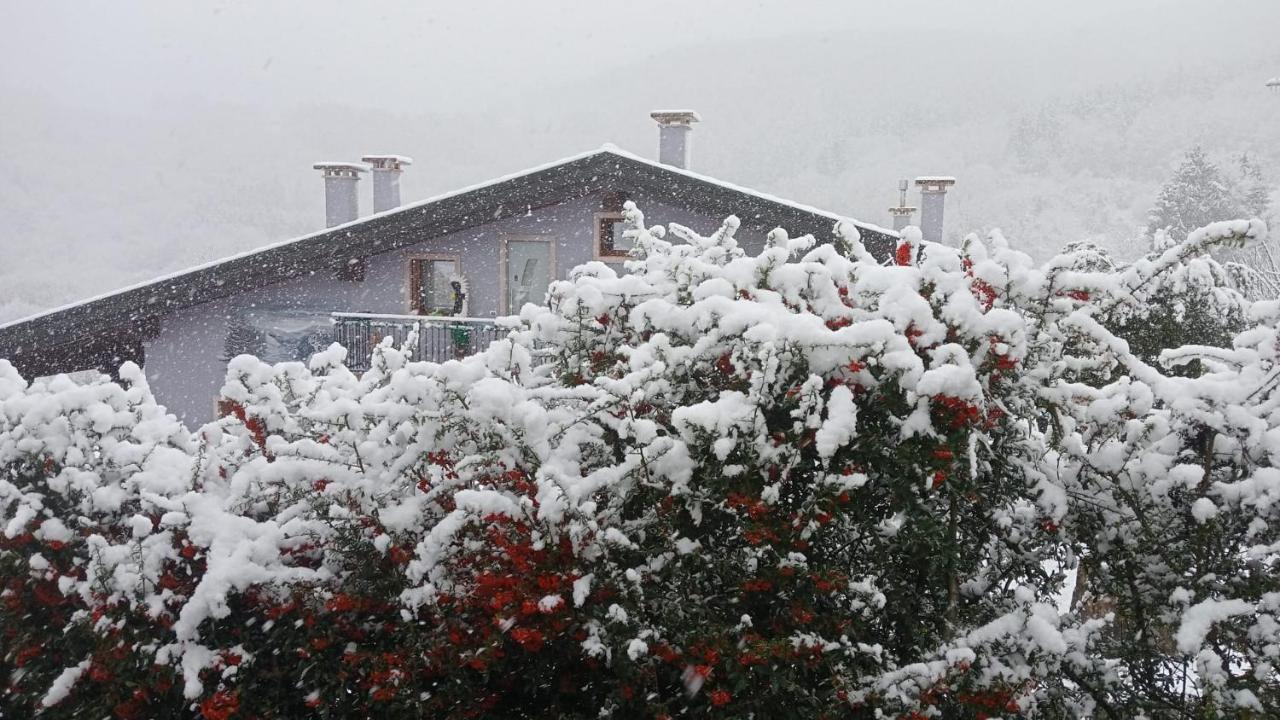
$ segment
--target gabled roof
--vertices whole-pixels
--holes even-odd
[[[810,233],[827,238],[835,221],[853,221],[874,255],[886,258],[897,234],[884,228],[645,159],[611,146],[605,147],[365,217],[346,224],[238,254],[4,324],[0,324],[0,358],[31,361],[33,355],[56,355],[59,347],[100,343],[105,334],[144,335],[166,313],[325,269],[343,267],[349,260],[371,256],[485,223],[525,213],[529,209],[609,190],[643,191],[673,205],[714,215],[736,214],[746,227],[783,227],[793,234]]]

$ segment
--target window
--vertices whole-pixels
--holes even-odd
[[[410,283],[411,309],[415,314],[436,315],[452,315],[458,312],[457,304],[458,296],[454,287],[459,273],[459,260],[453,257],[425,257],[410,259]]]
[[[501,285],[503,296],[503,312],[517,313],[525,303],[541,304],[545,302],[550,283],[555,279],[555,243],[551,238],[534,236],[503,238],[500,253],[500,263],[502,267]]]
[[[595,214],[596,257],[601,260],[616,262],[624,260],[628,257],[629,250],[633,247],[632,239],[625,235],[626,224],[621,213],[607,212]]]
[[[632,239],[625,235],[626,225],[622,212],[628,197],[627,193],[620,191],[610,191],[603,194],[601,201],[601,212],[595,214],[595,257],[606,262],[620,262],[627,259],[629,251],[633,246]]]
[[[293,361],[307,362],[314,353],[327,347],[333,340],[333,322],[327,310],[277,308],[253,309],[241,310],[230,318],[228,333],[224,342],[225,360],[243,354],[251,354],[266,362],[273,363]]]

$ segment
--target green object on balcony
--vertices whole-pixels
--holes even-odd
[[[461,322],[450,326],[452,342],[454,346],[455,354],[464,354],[470,350],[471,338],[471,328]]]

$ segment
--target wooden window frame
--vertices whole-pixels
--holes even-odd
[[[614,224],[625,219],[622,212],[599,212],[594,214],[594,259],[610,263],[621,263],[629,259],[629,249],[617,249],[613,247],[613,240]]]
[[[549,244],[549,283],[557,281],[557,250],[558,240],[557,236],[530,234],[506,234],[499,236],[498,301],[498,315],[509,315],[517,310],[509,307],[510,301],[508,290],[509,260],[509,242],[514,241],[545,242]]]
[[[427,316],[426,309],[417,307],[420,289],[418,275],[414,268],[418,263],[427,261],[436,262],[453,262],[455,274],[461,274],[461,261],[459,255],[439,254],[415,254],[406,257],[406,281],[408,314]]]

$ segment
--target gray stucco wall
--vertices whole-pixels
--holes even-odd
[[[368,258],[363,281],[340,280],[334,272],[318,272],[246,293],[176,311],[163,320],[159,334],[145,347],[145,371],[158,400],[192,427],[215,417],[216,399],[225,376],[227,334],[234,318],[246,311],[312,311],[325,314],[338,311],[390,314],[409,314],[408,266],[410,258],[424,255],[457,257],[470,286],[468,315],[475,317],[496,317],[501,311],[499,250],[502,238],[547,237],[555,240],[555,277],[563,280],[571,268],[594,259],[594,215],[601,210],[601,197],[590,196],[531,211],[528,215],[490,223]],[[644,196],[633,196],[650,224],[680,223],[703,234],[716,230],[722,219],[699,215]],[[749,251],[759,251],[766,228],[744,226],[738,236]]]

